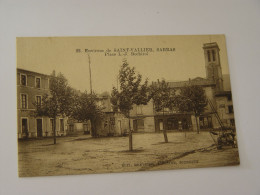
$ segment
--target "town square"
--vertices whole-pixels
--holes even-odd
[[[223,35],[196,36],[103,37],[69,38],[17,38],[18,53],[17,70],[17,110],[18,164],[20,177],[55,175],[102,173],[173,169],[236,165],[240,164],[229,71],[226,56],[225,39]],[[130,55],[137,51],[137,56]],[[88,45],[89,49],[83,46]],[[118,45],[113,42],[117,41]]]

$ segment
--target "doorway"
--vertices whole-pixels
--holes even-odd
[[[22,121],[22,134],[24,134],[27,139],[28,137],[28,133],[29,135],[28,130],[28,119],[23,118]]]
[[[135,119],[137,120],[133,120],[133,128],[135,132],[142,131],[144,130],[144,120],[142,119]]]
[[[42,137],[42,119],[36,119],[37,123],[37,137]]]
[[[167,120],[168,130],[174,130],[178,129],[179,125],[178,120],[177,118],[168,118]]]
[[[60,119],[60,131],[63,132],[64,132],[64,119]]]

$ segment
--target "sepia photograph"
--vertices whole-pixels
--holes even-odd
[[[17,94],[17,134],[18,156],[18,177],[26,177],[128,172],[196,168],[240,165],[234,112],[235,106],[233,104],[225,35],[177,35],[69,37],[17,37],[16,42],[17,56],[16,80]]]

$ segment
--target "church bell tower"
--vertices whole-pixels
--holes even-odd
[[[219,52],[220,50],[217,43],[215,42],[211,43],[207,43],[203,44],[204,53],[205,59],[206,77],[207,79],[212,81],[216,83],[216,87],[217,91],[223,91],[223,82],[222,71],[221,67],[220,60]]]

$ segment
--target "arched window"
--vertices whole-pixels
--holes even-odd
[[[210,51],[207,51],[208,58],[208,62],[212,61],[211,60]]]
[[[214,62],[216,59],[216,55],[215,50],[212,50],[212,56]]]

